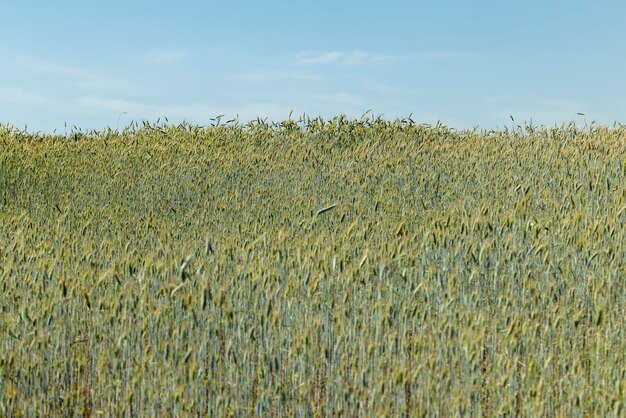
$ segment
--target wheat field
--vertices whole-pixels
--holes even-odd
[[[555,417],[624,416],[626,387],[626,128],[597,126],[525,127],[492,131],[458,131],[441,126],[418,125],[409,120],[336,118],[207,126],[155,124],[62,136],[27,133],[7,126],[0,129],[0,416],[182,416],[540,416]]]

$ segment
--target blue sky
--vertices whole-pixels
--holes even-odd
[[[439,120],[454,128],[510,126],[510,114],[519,122],[553,125],[573,120],[582,123],[581,111],[587,120],[607,124],[626,121],[626,32],[623,28],[626,2],[550,1],[497,1],[407,1],[225,2],[95,1],[91,2],[39,1],[6,2],[0,8],[0,122],[35,131],[64,131],[64,125],[90,129],[123,126],[134,120],[151,120],[166,116],[172,121],[186,120],[203,125],[219,113],[245,121],[259,116],[283,121],[290,113],[329,117],[342,113],[357,117],[370,110],[387,118],[411,116],[417,122],[432,123]]]

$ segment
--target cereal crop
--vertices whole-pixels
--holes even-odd
[[[29,133],[0,126],[0,416],[267,416],[568,416],[624,416],[626,388],[626,128],[595,126],[527,127],[461,131],[404,120],[389,121],[376,118],[323,120],[304,117],[275,124],[259,120],[245,124],[233,122],[204,127],[187,124],[134,124],[121,131],[81,132],[60,136]]]

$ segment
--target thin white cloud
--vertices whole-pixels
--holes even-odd
[[[580,101],[555,98],[540,98],[528,100],[524,99],[497,97],[490,97],[485,99],[485,103],[494,109],[489,114],[494,120],[506,125],[511,123],[510,117],[514,117],[515,123],[521,124],[529,122],[544,124],[550,124],[568,122],[576,120],[580,118],[579,113],[587,113],[589,105]]]
[[[565,123],[572,121],[579,120],[580,118],[579,112],[563,109],[532,107],[520,107],[522,106],[503,110],[498,110],[491,112],[491,116],[498,124],[508,125],[512,122],[510,118],[513,117],[515,124],[523,124],[532,122],[533,125],[540,124],[549,125]]]
[[[88,96],[76,99],[76,104],[84,108],[97,112],[106,112],[112,115],[117,115],[125,111],[130,119],[144,119],[151,120],[165,116],[172,119],[183,119],[200,123],[205,123],[212,117],[222,114],[229,118],[236,117],[243,121],[254,119],[258,117],[276,119],[286,118],[294,108],[274,103],[253,102],[236,105],[220,106],[215,104],[198,102],[177,104],[151,104],[129,100]]]
[[[322,53],[303,52],[299,53],[296,57],[299,63],[304,64],[325,64],[337,62],[342,59],[344,54],[337,51]]]
[[[323,77],[314,74],[301,72],[291,72],[279,71],[268,69],[259,69],[248,72],[225,77],[225,78],[239,81],[252,82],[262,82],[274,80],[288,80],[311,81],[318,81],[323,80]]]
[[[397,93],[401,92],[401,90],[388,84],[365,78],[360,80],[364,88],[369,91],[376,93],[389,94]]]
[[[65,98],[53,97],[20,87],[0,84],[0,104],[4,104],[42,110],[51,114],[62,115],[64,119],[69,120],[84,116],[95,117],[101,120],[109,120],[112,124],[120,114],[125,113],[126,119],[137,120],[155,120],[159,117],[165,116],[173,120],[185,120],[201,124],[208,123],[211,117],[222,114],[229,118],[237,117],[244,122],[258,117],[278,120],[286,118],[290,112],[301,113],[301,109],[276,103],[266,102],[251,102],[227,105],[219,105],[211,103],[196,102],[182,103],[148,103],[140,101],[98,96],[85,96]]]
[[[364,105],[365,101],[362,97],[355,95],[347,93],[334,93],[332,94],[317,94],[312,96],[313,99],[326,102],[343,105]]]
[[[358,65],[362,64],[389,61],[413,59],[431,61],[438,61],[461,60],[485,56],[483,54],[470,51],[440,50],[427,50],[423,51],[416,51],[400,55],[392,54],[376,54],[368,52],[358,51],[336,51],[322,52],[304,51],[295,55],[296,62],[301,65],[341,64],[348,65]]]
[[[547,107],[566,109],[577,112],[580,112],[586,106],[583,102],[575,100],[571,100],[554,98],[549,98],[547,99],[541,99],[538,101],[539,105]]]
[[[390,55],[379,55],[361,51],[343,52],[339,51],[321,52],[304,51],[296,54],[296,61],[300,64],[306,65],[315,64],[344,64],[355,65],[370,62],[375,62],[391,60],[399,58],[398,56]]]
[[[424,60],[436,61],[449,60],[459,60],[479,57],[483,56],[483,54],[470,51],[439,50],[431,50],[429,51],[420,51],[412,55],[416,58]]]
[[[94,89],[106,91],[122,91],[128,88],[129,84],[124,80],[118,77],[86,67],[64,64],[49,60],[19,53],[11,50],[6,50],[0,47],[0,52],[6,57],[2,64],[18,68],[22,71],[34,72],[47,75],[60,77],[67,80],[79,88],[92,90]]]
[[[159,52],[152,52],[145,55],[144,60],[149,63],[155,64],[166,65],[178,63],[183,61],[187,59],[189,55],[188,53],[181,51],[161,51]]]
[[[59,105],[58,101],[36,92],[23,88],[14,86],[0,85],[0,102],[11,104],[29,106],[46,109],[53,109]]]

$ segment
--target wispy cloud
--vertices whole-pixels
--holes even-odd
[[[567,122],[575,120],[581,117],[577,113],[587,113],[589,105],[577,100],[571,100],[556,98],[545,98],[528,100],[520,99],[510,99],[491,97],[484,100],[486,104],[496,108],[490,112],[490,116],[499,123],[508,124],[511,116],[515,119],[516,123],[523,123],[533,121],[533,123],[550,124]]]
[[[0,102],[10,104],[30,106],[42,109],[52,109],[59,106],[59,102],[58,101],[36,92],[23,88],[14,86],[0,85]]]
[[[343,57],[343,53],[335,51],[335,52],[317,53],[307,52],[303,52],[299,53],[296,57],[299,63],[304,64],[322,64],[333,63],[339,61]]]
[[[107,112],[112,115],[126,112],[131,119],[145,119],[152,120],[164,116],[174,119],[182,119],[202,123],[219,114],[223,114],[229,117],[239,117],[243,122],[258,117],[268,117],[274,119],[286,118],[294,108],[275,103],[259,102],[244,103],[237,105],[220,106],[215,104],[198,102],[171,104],[155,104],[123,99],[108,98],[102,97],[87,96],[76,99],[76,104],[84,108],[99,112]]]
[[[27,55],[10,50],[0,48],[0,52],[5,56],[4,65],[13,66],[23,71],[33,72],[62,78],[72,83],[77,87],[83,89],[94,89],[106,91],[122,91],[128,88],[129,83],[119,77],[86,67],[74,65],[63,64],[43,58]]]
[[[365,99],[360,96],[341,92],[343,93],[321,94],[316,94],[311,97],[316,100],[337,104],[346,105],[365,105]]]
[[[369,62],[375,62],[392,60],[400,58],[399,56],[374,54],[360,51],[344,52],[339,51],[321,52],[304,51],[296,54],[296,61],[300,64],[306,65],[317,64],[347,64],[354,65]]]
[[[369,91],[376,93],[388,94],[397,93],[401,92],[401,90],[388,84],[369,79],[363,78],[361,82],[364,88]]]
[[[324,78],[315,74],[300,72],[296,72],[280,71],[268,69],[259,69],[248,72],[227,76],[225,77],[228,79],[247,82],[261,82],[277,80],[288,80],[311,81],[319,81],[324,79]]]
[[[312,65],[335,64],[354,65],[379,62],[401,60],[449,61],[450,60],[462,60],[485,56],[483,54],[472,51],[442,50],[426,50],[422,51],[415,51],[400,55],[396,54],[378,54],[360,51],[352,51],[348,52],[336,51],[321,52],[305,51],[295,54],[296,62],[301,65]]]
[[[425,51],[419,51],[409,55],[418,59],[434,61],[458,60],[481,57],[485,55],[484,54],[472,51],[439,50],[427,50]]]
[[[161,51],[157,52],[152,52],[145,54],[144,59],[147,63],[166,65],[173,64],[181,62],[185,60],[189,57],[188,53],[181,51]]]
[[[51,114],[62,115],[64,119],[70,120],[83,116],[96,117],[102,120],[108,120],[112,123],[123,112],[129,120],[155,120],[159,117],[165,116],[172,120],[185,120],[201,124],[208,123],[209,119],[219,114],[223,114],[230,118],[238,117],[242,121],[247,121],[259,117],[277,120],[286,118],[291,111],[302,114],[302,110],[278,103],[266,102],[244,102],[240,104],[221,105],[212,103],[198,102],[168,103],[152,103],[122,98],[97,96],[93,95],[62,98],[47,95],[21,87],[0,84],[0,104],[7,104],[11,106],[24,106],[28,108],[42,110]]]

